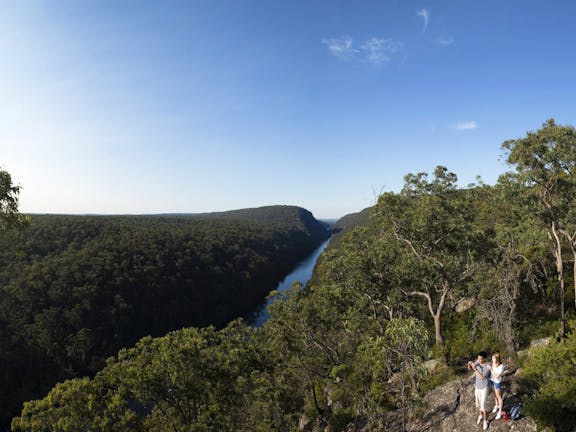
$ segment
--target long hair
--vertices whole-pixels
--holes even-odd
[[[499,352],[496,352],[492,354],[492,357],[496,360],[497,364],[498,365],[499,365],[503,362],[501,362],[501,357]]]

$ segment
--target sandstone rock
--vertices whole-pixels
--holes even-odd
[[[472,375],[452,381],[436,388],[427,393],[423,399],[419,417],[411,420],[407,426],[407,432],[464,432],[481,430],[476,423],[478,412],[474,404],[474,381]],[[489,425],[488,431],[499,432],[537,432],[537,426],[533,420],[525,417],[515,421],[495,420],[495,413],[488,413]],[[383,422],[385,428],[377,429],[389,432],[403,432],[401,411],[395,411],[387,415]],[[508,409],[514,403],[520,400],[519,397],[510,393],[511,380],[504,380],[504,410]],[[354,432],[374,432],[376,428],[366,427],[355,428]],[[494,401],[492,390],[489,396],[488,409],[492,408]]]
[[[306,414],[302,414],[299,420],[298,428],[302,431],[305,430],[310,423],[310,420]]]
[[[551,338],[549,337],[545,338],[542,338],[534,340],[530,342],[530,346],[531,348],[533,347],[546,346],[550,344]]]
[[[430,359],[432,360],[425,361],[423,364],[424,368],[430,372],[432,372],[436,369],[437,369],[439,365],[439,361],[435,359]]]
[[[476,300],[474,297],[470,297],[459,300],[455,307],[455,311],[458,313],[462,313],[468,310],[475,304]]]

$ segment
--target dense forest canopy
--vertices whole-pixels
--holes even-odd
[[[481,350],[500,351],[507,361],[525,361],[523,377],[528,388],[524,410],[542,425],[569,432],[576,423],[576,398],[573,368],[576,357],[576,253],[574,247],[576,179],[576,134],[571,126],[558,126],[551,119],[539,130],[503,144],[512,169],[492,187],[481,182],[459,188],[456,174],[439,165],[432,173],[407,173],[402,191],[383,193],[375,206],[343,221],[344,229],[319,260],[312,282],[305,288],[296,283],[290,292],[279,293],[270,308],[271,319],[260,329],[253,329],[236,320],[224,327],[186,328],[158,338],[144,337],[131,348],[121,349],[92,379],[78,378],[59,383],[42,399],[28,402],[11,424],[15,432],[71,431],[311,431],[391,431],[388,414],[395,409],[400,419],[393,430],[404,431],[410,420],[423,413],[416,408],[426,391],[459,371],[466,360]],[[42,335],[58,330],[60,321],[30,320],[39,310],[62,307],[73,291],[51,298],[50,287],[60,283],[57,268],[74,264],[66,260],[51,265],[51,272],[37,266],[33,270],[50,276],[40,279],[14,267],[4,282],[14,300],[8,310],[18,310],[19,279],[38,290],[42,303],[31,313],[17,312],[25,328]],[[517,350],[542,336],[553,336],[550,345],[540,348],[527,360],[517,359]],[[9,255],[25,264],[32,249],[21,242]],[[153,268],[163,269],[161,256],[168,241],[152,249]],[[428,373],[422,363],[433,356],[438,360],[439,372]],[[78,252],[73,242],[57,246],[63,251]],[[119,257],[130,242],[117,246]],[[78,360],[72,354],[65,360]],[[573,282],[575,290],[566,289]]]
[[[288,272],[331,233],[306,210],[288,206],[273,206],[204,217],[182,216],[90,216],[34,215],[27,230],[11,233],[0,240],[0,368],[2,421],[7,422],[17,411],[24,400],[40,396],[59,380],[80,375],[93,374],[104,366],[105,359],[122,348],[134,345],[143,335],[159,336],[186,326],[224,326],[235,318],[249,315]]]

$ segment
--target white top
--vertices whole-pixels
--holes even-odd
[[[501,383],[502,381],[502,375],[504,368],[504,366],[505,365],[501,364],[495,367],[493,365],[490,378],[492,382],[497,383]],[[496,380],[495,375],[495,374],[499,376]]]

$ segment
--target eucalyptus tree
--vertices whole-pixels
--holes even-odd
[[[8,172],[0,168],[0,233],[8,231],[9,229],[22,227],[27,223],[28,219],[25,215],[21,214],[18,210],[19,198],[21,187],[13,184],[11,176]]]
[[[22,357],[29,361],[33,356],[29,354],[35,348],[27,341],[19,341],[18,333],[23,332],[22,327],[12,321],[9,317],[14,308],[14,298],[5,288],[4,284],[0,284],[0,296],[1,300],[0,307],[0,388],[7,389],[14,387],[13,382],[18,382],[17,377],[22,369],[14,364],[14,360]],[[10,174],[0,167],[0,239],[11,233],[17,232],[28,224],[29,218],[18,210],[20,186],[14,185]],[[2,409],[0,413],[0,430],[10,417],[8,413],[22,401],[13,401],[9,391],[1,391],[0,396],[0,405]],[[0,271],[5,265],[5,261],[0,260]],[[7,242],[12,242],[13,238],[9,238]],[[21,389],[17,389],[18,392],[23,393]]]
[[[539,206],[537,214],[546,227],[550,241],[558,275],[560,308],[560,334],[565,337],[566,331],[565,298],[565,277],[563,253],[563,239],[567,241],[575,260],[573,269],[575,297],[576,302],[576,215],[573,208],[576,203],[576,131],[574,127],[557,125],[551,118],[543,124],[542,128],[534,132],[528,132],[524,138],[506,140],[501,147],[507,151],[507,162],[515,168],[518,179],[525,184],[529,192],[538,200]]]
[[[423,299],[434,322],[436,346],[444,349],[445,343],[442,328],[442,314],[450,297],[462,294],[475,272],[475,256],[479,243],[480,236],[473,226],[474,206],[456,186],[457,176],[442,166],[437,166],[434,172],[434,177],[429,180],[427,173],[409,174],[405,176],[405,183],[401,193],[385,193],[379,197],[375,213],[381,228],[381,235],[386,242],[395,242],[396,254],[396,264],[393,268],[396,273],[395,279],[399,289],[406,295]]]
[[[522,311],[539,303],[537,296],[543,285],[547,268],[550,264],[545,253],[547,249],[544,230],[533,213],[530,203],[525,200],[525,186],[519,182],[515,176],[503,175],[495,186],[482,185],[469,190],[476,203],[475,223],[478,229],[484,232],[487,240],[480,269],[474,278],[478,293],[474,321],[475,325],[489,323],[495,336],[505,344],[508,352],[513,355],[519,345],[518,332]]]
[[[116,358],[108,359],[108,365],[91,380],[87,378],[69,380],[55,386],[44,399],[26,402],[21,415],[13,419],[12,426],[14,431],[42,432],[47,431],[127,432],[164,431],[176,432],[239,431],[257,430],[246,417],[251,395],[258,383],[253,380],[265,366],[250,339],[254,331],[236,321],[218,332],[211,327],[200,329],[191,327],[170,333],[160,338],[144,337],[132,348],[121,350]]]

